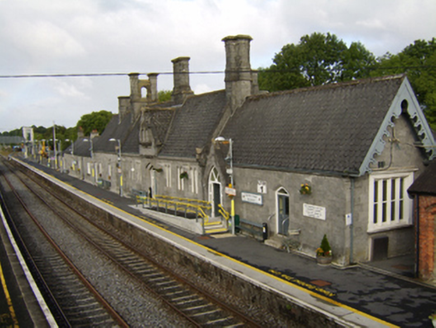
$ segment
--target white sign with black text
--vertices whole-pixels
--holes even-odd
[[[326,209],[327,208],[318,206],[307,204],[304,203],[303,206],[303,215],[309,217],[318,219],[322,220],[326,220]]]
[[[245,202],[258,205],[263,205],[263,196],[259,194],[255,193],[243,192],[241,192],[241,199],[244,203]]]

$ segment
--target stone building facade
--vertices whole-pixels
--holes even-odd
[[[230,211],[231,201],[225,191],[233,178],[235,212],[240,220],[254,227],[268,226],[268,244],[278,247],[289,241],[300,251],[313,256],[324,234],[328,236],[334,255],[334,261],[340,265],[412,253],[414,246],[413,203],[406,195],[407,189],[424,169],[427,160],[435,157],[434,138],[406,76],[394,76],[274,93],[259,92],[256,73],[250,66],[250,37],[245,35],[224,37],[226,56],[225,89],[194,96],[189,84],[189,57],[180,57],[173,60],[174,84],[172,101],[164,103],[157,102],[157,74],[150,74],[144,81],[135,73],[130,74],[131,95],[119,98],[119,110],[101,136],[93,138],[91,155],[90,138],[76,140],[74,154],[65,155],[71,174],[93,183],[101,181],[113,192],[120,192],[121,176],[124,196],[136,190],[163,195],[206,200],[212,203],[212,216],[219,216],[218,204]],[[231,142],[232,150],[229,143],[216,142],[218,136]],[[302,185],[310,187],[310,193],[301,193]],[[147,89],[147,96],[142,96],[142,88]]]

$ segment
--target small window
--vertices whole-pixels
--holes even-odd
[[[178,190],[185,190],[185,180],[188,180],[189,178],[189,170],[184,167],[178,167],[177,172],[178,178],[177,176],[178,184]]]
[[[192,168],[190,169],[191,183],[191,192],[197,194],[198,194],[198,173],[196,168]]]
[[[166,183],[166,187],[171,188],[171,176],[172,178],[171,171],[171,165],[169,164],[163,164],[162,166],[164,171]]]

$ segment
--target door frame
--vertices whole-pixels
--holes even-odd
[[[215,213],[215,207],[219,206],[218,205],[218,204],[222,204],[222,185],[219,173],[215,166],[211,168],[209,175],[209,179],[208,183],[209,191],[209,202],[210,202],[212,206],[211,213],[211,217],[215,217],[219,215],[219,213]],[[219,198],[217,201],[215,198],[215,185],[218,185],[219,191]]]
[[[290,209],[289,196],[289,192],[283,187],[281,187],[277,189],[276,194],[276,224],[277,234],[287,235],[289,230],[289,215]],[[281,216],[280,209],[280,201],[281,197],[283,199],[287,199],[287,212],[289,213],[285,213],[286,216],[282,218]],[[283,227],[287,227],[285,226],[287,225],[282,223],[285,222],[285,224],[287,219],[288,220],[287,231],[283,231]],[[286,211],[286,206],[285,209]]]

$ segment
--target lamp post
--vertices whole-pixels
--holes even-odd
[[[90,142],[90,154],[92,160],[93,158],[93,143],[91,138],[89,139],[86,138],[81,141],[86,142]]]
[[[229,187],[234,188],[233,171],[233,153],[232,146],[233,142],[231,138],[227,139],[221,136],[220,136],[216,138],[215,139],[216,142],[220,142],[225,144],[228,143],[229,145],[229,153],[227,158],[230,162],[230,169],[228,172],[230,176],[231,186]],[[234,201],[234,197],[232,194],[231,199],[231,225],[232,233],[234,236],[236,232],[235,225],[235,210]]]
[[[61,141],[62,140],[58,139],[58,146],[57,150],[58,150],[57,156],[59,157],[58,166],[60,172],[63,172],[62,166],[63,166],[62,152],[61,147]],[[57,160],[57,157],[56,158]]]
[[[75,171],[74,158],[74,142],[73,140],[65,139],[66,142],[70,141],[71,143],[71,147],[72,163],[72,167],[73,171]]]
[[[53,147],[54,161],[54,165],[53,169],[57,169],[57,156],[56,143],[57,139],[51,139],[49,140],[53,142]]]
[[[91,164],[93,164],[94,167],[93,158],[93,145],[92,138],[90,138],[88,139],[86,138],[81,141],[86,142],[90,142],[90,148]],[[94,183],[96,183],[95,169],[93,166],[92,171],[92,175],[94,178]]]
[[[118,139],[112,138],[108,140],[111,142],[117,142],[118,144],[118,163],[119,177],[120,195],[122,198],[123,194],[123,181],[121,163],[121,143],[120,139]]]

